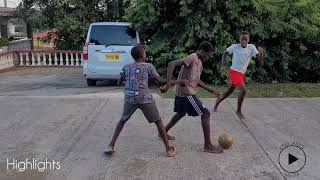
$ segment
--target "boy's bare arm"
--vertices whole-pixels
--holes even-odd
[[[165,85],[167,82],[159,76],[156,76],[152,79],[154,79],[159,87]]]
[[[119,80],[118,78],[117,85],[117,86],[121,86],[124,80],[123,76],[122,78],[121,76]]]
[[[229,52],[225,51],[222,56],[221,65],[220,69],[222,69],[220,70],[224,69],[226,61],[227,55],[228,57],[228,53]]]
[[[199,86],[204,89],[210,92],[211,93],[213,93],[216,97],[220,97],[220,93],[211,87],[207,85],[207,84],[200,80],[198,84],[198,86]]]
[[[179,59],[177,60],[172,61],[168,64],[167,73],[167,81],[165,86],[161,87],[161,92],[166,92],[171,86],[171,85],[175,84],[180,83],[180,81],[176,81],[172,80],[173,72],[175,68],[175,67],[180,66],[182,66],[184,63],[183,59]]]
[[[155,77],[154,78],[154,79],[158,85],[159,86],[161,87],[162,86],[167,84],[167,81],[163,79],[159,76]],[[171,87],[172,86],[176,84],[180,84],[184,82],[176,80],[171,80],[170,83]]]
[[[184,62],[182,59],[177,59],[179,60],[170,61],[172,62],[168,63],[167,74],[167,86],[168,84],[171,85],[172,78],[174,69],[176,68],[174,67],[181,66],[185,63]]]
[[[259,54],[257,56],[258,60],[261,65],[263,64],[264,55],[264,51],[262,47],[258,47],[258,50]]]

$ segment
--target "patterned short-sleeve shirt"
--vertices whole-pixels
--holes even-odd
[[[126,103],[135,104],[142,104],[151,103],[153,98],[151,93],[149,92],[148,85],[148,80],[151,78],[158,77],[159,75],[153,65],[149,63],[140,63],[134,62],[134,63],[127,65],[124,66],[121,73],[121,77],[125,79],[126,81],[124,93],[125,97],[125,101]]]

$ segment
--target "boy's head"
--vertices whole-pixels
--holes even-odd
[[[240,43],[243,48],[246,48],[249,42],[250,35],[249,32],[245,31],[243,31],[240,36]]]
[[[212,44],[211,43],[207,41],[204,41],[199,45],[197,54],[202,61],[206,60],[210,57],[213,52],[214,48]]]
[[[146,52],[143,46],[142,45],[138,45],[134,47],[131,50],[131,55],[136,62],[144,62],[146,58]]]

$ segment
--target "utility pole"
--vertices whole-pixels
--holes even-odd
[[[4,7],[7,7],[7,0],[4,0]]]

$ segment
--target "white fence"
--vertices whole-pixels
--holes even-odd
[[[42,51],[31,50],[27,51],[13,51],[2,53],[0,53],[0,70],[1,70],[16,66],[62,66],[69,67],[67,66],[77,67],[81,67],[83,63],[83,58],[82,51]]]
[[[19,66],[82,66],[83,62],[83,58],[82,53],[81,51],[18,51],[17,54],[18,54],[19,62]]]
[[[13,53],[9,52],[5,53],[1,53],[0,56],[0,70],[2,70],[13,67],[14,65],[13,57]]]

